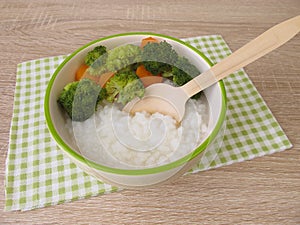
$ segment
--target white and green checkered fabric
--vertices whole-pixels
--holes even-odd
[[[13,117],[12,118],[9,147],[6,165],[6,201],[5,210],[29,210],[35,208],[47,206],[115,191],[120,189],[103,183],[88,175],[70,161],[62,152],[51,138],[45,123],[43,103],[46,88],[49,80],[55,69],[63,60],[66,56],[61,56],[35,60],[19,64],[17,70]],[[217,155],[208,167],[200,163],[189,172],[196,172],[258,157],[287,149],[292,146],[288,139],[244,71],[240,70],[224,80],[228,97],[227,125],[224,136],[224,141]],[[215,35],[184,39],[196,47],[215,63],[229,54],[230,50],[221,36]]]
[[[244,70],[239,70],[225,79],[224,82],[226,88],[228,103],[226,125],[226,130],[224,136],[223,143],[216,156],[212,162],[210,162],[209,168],[215,168],[225,165],[252,159],[261,156],[289,149],[292,145],[261,96],[247,75]],[[186,42],[197,48],[202,52],[215,64],[231,53],[229,48],[222,37],[218,35],[212,35],[185,39]],[[208,168],[204,165],[200,164],[192,170],[197,172]]]

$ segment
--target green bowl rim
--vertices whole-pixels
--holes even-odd
[[[70,156],[83,163],[95,169],[115,174],[128,175],[142,175],[153,174],[166,171],[180,166],[187,162],[191,160],[203,151],[214,139],[218,133],[221,128],[225,118],[226,114],[227,103],[226,92],[223,81],[219,81],[218,84],[220,86],[222,97],[222,106],[220,116],[217,122],[215,129],[211,133],[200,146],[196,148],[193,152],[177,160],[168,164],[152,168],[140,169],[122,169],[114,168],[98,164],[92,161],[85,158],[79,154],[66,144],[59,135],[55,129],[50,116],[50,108],[49,104],[50,100],[50,92],[56,77],[59,72],[67,62],[73,58],[76,54],[86,48],[95,43],[116,37],[122,36],[143,35],[151,36],[151,35],[168,39],[170,39],[186,46],[194,51],[198,54],[211,66],[214,64],[201,52],[196,48],[179,39],[165,35],[149,32],[129,32],[127,33],[122,33],[108,36],[93,41],[79,48],[67,57],[57,68],[51,78],[48,84],[46,91],[44,103],[44,111],[47,125],[49,130],[52,137],[57,143],[61,148],[64,151]]]

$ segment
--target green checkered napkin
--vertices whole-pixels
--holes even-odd
[[[6,165],[6,201],[5,210],[29,210],[35,208],[47,206],[115,191],[120,189],[101,182],[86,174],[66,157],[51,138],[46,125],[43,109],[43,104],[46,87],[49,80],[55,69],[63,60],[66,56],[57,56],[20,63],[17,68],[16,85],[14,103],[14,108],[11,126],[9,147]],[[292,146],[288,139],[275,119],[245,72],[242,69],[224,80],[228,98],[228,104],[227,121],[223,144],[214,159],[207,164],[203,160],[189,172],[190,173],[226,165],[285,150]],[[230,50],[221,36],[215,35],[184,39],[201,51],[215,63],[230,54]]]

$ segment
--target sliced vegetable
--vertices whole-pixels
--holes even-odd
[[[141,78],[149,76],[154,76],[152,73],[147,70],[146,69],[144,65],[141,65],[137,67],[136,73],[139,78]]]
[[[85,72],[89,67],[88,65],[84,64],[82,64],[78,69],[76,72],[75,76],[75,80],[78,81],[83,77]]]
[[[141,65],[137,68],[136,73],[138,77],[139,77],[142,82],[145,88],[152,84],[157,83],[161,83],[163,81],[163,77],[160,75],[154,75],[145,68],[144,65]]]
[[[140,47],[142,48],[149,43],[154,43],[152,42],[157,43],[158,43],[160,42],[156,39],[152,37],[150,37],[142,39]]]
[[[86,78],[95,82],[95,83],[99,83],[99,78],[101,77],[93,75],[89,73],[89,69],[88,71],[87,69],[82,78],[82,79],[85,78]]]
[[[145,88],[153,84],[158,83],[162,83],[163,81],[163,77],[161,76],[148,76],[144,77],[140,78],[140,79],[142,82]]]
[[[101,74],[99,78],[98,82],[101,87],[105,87],[106,83],[108,82],[110,78],[114,76],[114,72],[107,72],[102,74]]]

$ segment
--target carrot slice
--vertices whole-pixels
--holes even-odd
[[[140,47],[142,48],[149,43],[158,43],[160,42],[156,39],[152,37],[150,37],[142,39]]]
[[[140,78],[148,76],[154,76],[152,73],[147,70],[146,69],[144,66],[145,65],[141,65],[137,67],[136,72],[137,76]]]
[[[86,78],[91,80],[100,85],[102,88],[105,87],[105,86],[107,82],[114,74],[114,72],[108,72],[104,73],[99,76],[91,75],[86,69],[86,71],[83,76],[82,78]]]
[[[105,87],[105,86],[107,82],[114,74],[114,72],[107,72],[105,73],[104,73],[100,75],[98,83],[99,83],[101,87]]]
[[[137,76],[139,77],[142,82],[145,88],[152,84],[157,83],[161,83],[163,81],[163,77],[160,75],[154,75],[145,68],[144,65],[139,65],[136,71]]]
[[[163,81],[163,77],[161,76],[148,76],[144,77],[140,78],[140,79],[142,82],[145,88],[153,84],[157,83],[161,83]]]
[[[84,64],[82,64],[78,69],[76,72],[75,76],[75,80],[78,81],[84,76],[85,72],[89,67],[88,65]]]
[[[87,71],[86,71],[83,76],[82,78],[86,78],[91,80],[95,82],[96,83],[100,82],[99,81],[99,76],[96,76],[92,75]]]

